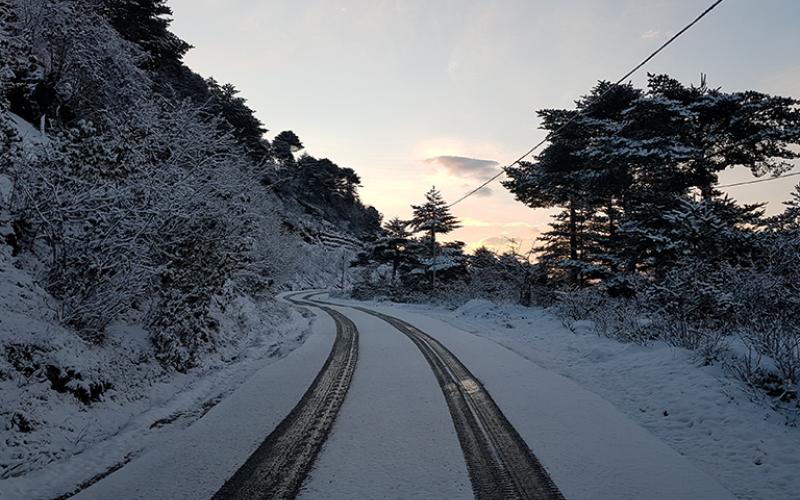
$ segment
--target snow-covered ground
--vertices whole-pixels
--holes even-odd
[[[645,347],[623,344],[584,331],[572,332],[542,310],[473,301],[453,312],[439,307],[369,303],[368,307],[403,318],[441,341],[478,377],[569,499],[642,498],[661,499],[684,498],[712,499],[733,498],[797,498],[799,430],[784,425],[778,415],[749,401],[747,396],[712,367],[697,367],[689,353],[665,346]],[[336,332],[332,319],[314,308],[313,335],[280,359],[254,347],[245,360],[163,394],[152,409],[129,418],[117,433],[86,447],[84,452],[22,476],[0,481],[0,499],[53,498],[122,462],[127,464],[81,492],[77,498],[209,498],[292,409],[324,363]],[[346,307],[339,307],[360,329],[359,360],[350,389],[329,437],[301,491],[302,498],[470,498],[471,490],[461,450],[443,397],[430,368],[410,340],[383,321]],[[299,313],[277,330],[298,332],[311,320]],[[90,412],[85,421],[99,423],[109,415]],[[344,305],[365,303],[335,300]]]
[[[313,333],[302,345],[285,357],[262,368],[246,380],[202,418],[184,430],[171,433],[160,440],[158,444],[124,467],[75,497],[79,499],[193,499],[210,498],[252,453],[299,401],[323,365],[330,351],[335,335],[333,321],[320,315],[313,324]]]
[[[607,401],[571,380],[542,367],[492,341],[473,335],[437,319],[401,308],[372,303],[368,307],[402,318],[440,341],[458,357],[484,385],[510,421],[517,429],[567,498],[588,500],[630,498],[671,499],[679,498],[728,499],[734,496],[702,470],[631,420]],[[424,308],[423,312],[427,313],[436,309]]]
[[[622,343],[595,335],[587,325],[574,333],[563,326],[559,320],[543,310],[476,300],[452,311],[440,307],[375,303],[370,306],[424,322],[433,317],[465,331],[490,339],[547,370],[567,377],[583,388],[599,396],[714,478],[740,498],[769,499],[795,499],[800,492],[800,429],[787,424],[783,416],[752,400],[740,384],[727,378],[718,366],[700,366],[690,352],[664,345],[644,346]],[[529,386],[483,377],[480,370],[490,371],[486,353],[472,354],[458,347],[462,341],[453,332],[442,338],[484,382],[499,404],[505,392],[512,403],[514,391]],[[537,409],[534,401],[530,414],[510,412],[509,417],[521,432],[529,425],[535,434]],[[553,394],[569,408],[575,400],[575,393]],[[612,465],[619,456],[615,443],[608,443],[607,458]],[[596,416],[597,407],[575,408],[591,420]],[[617,469],[607,475],[611,482],[621,479],[626,472]],[[534,448],[535,454],[550,452]],[[677,475],[674,480],[685,481],[684,477]],[[659,476],[668,477],[666,470]]]
[[[102,346],[84,341],[74,332],[58,325],[56,302],[35,283],[30,273],[18,268],[9,246],[0,245],[0,443],[0,498],[51,498],[70,491],[80,484],[134,457],[199,419],[256,371],[282,357],[301,344],[308,333],[309,319],[286,305],[257,303],[245,297],[234,298],[214,313],[220,323],[219,349],[205,357],[203,365],[185,374],[164,371],[153,357],[148,333],[135,323],[117,323],[112,325]],[[46,374],[51,366],[80,375],[66,384],[69,390],[101,383],[108,384],[104,394],[96,402],[82,403],[71,392],[57,392]]]
[[[363,313],[346,308],[337,308],[354,322],[359,331],[359,347],[358,362],[350,388],[329,436],[300,495],[304,499],[441,498],[456,499],[473,497],[465,462],[446,402],[432,371],[418,350],[410,340],[383,321]]]

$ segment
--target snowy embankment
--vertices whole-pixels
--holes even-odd
[[[770,409],[751,401],[741,385],[725,377],[718,366],[698,366],[691,352],[663,345],[643,346],[622,343],[593,334],[588,326],[573,333],[545,310],[475,300],[453,311],[433,306],[370,304],[389,313],[405,312],[405,319],[428,317],[489,339],[547,370],[564,376],[609,402],[619,411],[691,461],[698,468],[711,476],[740,498],[769,499],[796,498],[800,487],[800,429],[786,424],[785,418]],[[487,354],[475,355],[460,350],[458,336],[451,332],[441,338],[484,382],[492,394],[520,431],[537,435],[536,401],[519,402],[520,408],[531,405],[530,413],[514,416],[516,409],[503,407],[503,398],[516,405],[512,393],[517,383],[498,381],[493,385],[490,367],[483,360]],[[575,394],[551,395],[590,421],[607,411],[593,407],[574,407]],[[646,478],[637,478],[625,470],[608,469],[608,482],[633,485]],[[614,465],[624,452],[613,443],[606,443],[608,463]],[[576,453],[586,459],[599,451],[595,449],[581,449],[582,443],[575,442]],[[658,476],[678,481],[685,479],[664,469]],[[549,443],[547,434],[541,435],[542,443]],[[603,464],[593,464],[594,470],[601,470]],[[534,452],[549,454],[546,448]],[[588,474],[585,468],[575,474]]]
[[[295,349],[308,333],[309,320],[290,307],[268,298],[256,300],[229,287],[213,303],[210,314],[219,326],[207,345],[198,365],[184,374],[164,367],[155,357],[151,333],[144,329],[142,311],[129,310],[105,330],[103,338],[90,342],[60,322],[63,305],[40,286],[49,270],[48,263],[34,252],[19,252],[17,237],[8,208],[15,189],[10,176],[0,174],[0,444],[0,498],[53,498],[68,492],[129,461],[197,421],[252,374]],[[20,138],[23,153],[34,159],[49,142],[48,137],[14,114],[8,114],[9,124]]]
[[[214,314],[220,325],[216,349],[207,353],[202,365],[184,374],[166,370],[154,359],[148,333],[134,321],[112,324],[102,345],[84,341],[75,332],[60,326],[57,317],[58,303],[35,283],[31,274],[19,268],[9,246],[0,243],[0,441],[0,498],[52,498],[68,492],[99,474],[132,459],[203,416],[256,371],[283,357],[303,342],[309,327],[309,320],[284,304],[258,302],[242,296],[221,300]]]

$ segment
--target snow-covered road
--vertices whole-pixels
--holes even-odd
[[[618,411],[613,405],[569,380],[543,368],[500,345],[427,316],[390,306],[370,306],[371,311],[390,315],[410,324],[445,346],[488,391],[499,408],[568,499],[728,499],[734,496],[689,461]],[[431,367],[412,340],[386,321],[356,309],[361,303],[332,299],[322,295],[321,300],[338,305],[334,309],[348,318],[359,331],[358,359],[351,384],[331,430],[300,491],[301,498],[472,498],[473,490],[453,416]],[[133,459],[130,463],[80,493],[78,498],[207,498],[213,495],[274,429],[298,401],[322,367],[334,341],[335,323],[322,309],[312,309],[319,316],[314,332],[302,346],[285,358],[264,368],[197,422]]]
[[[676,499],[726,499],[734,497],[713,479],[701,471],[693,464],[626,417],[606,401],[569,380],[542,368],[494,342],[457,329],[441,321],[389,306],[369,306],[372,310],[391,315],[410,323],[439,341],[457,356],[484,385],[508,419],[522,436],[549,473],[567,499],[618,499],[625,498]],[[386,323],[380,321],[361,331],[362,348],[366,350],[368,345],[381,345],[394,335],[411,344],[401,333]],[[332,448],[323,452],[329,460],[344,464],[361,453],[370,453],[370,448],[338,451],[339,455]],[[383,369],[380,359],[368,364],[366,351],[354,377],[372,378]],[[338,440],[344,421],[336,423],[329,444]],[[344,307],[341,311],[356,321],[361,313]],[[361,303],[339,300],[324,299],[347,306],[364,307]],[[403,463],[398,463],[395,472],[396,481],[402,481]],[[359,476],[359,481],[367,480],[368,468]],[[388,490],[378,496],[398,498]],[[314,498],[328,497],[323,490],[317,490],[320,494]],[[316,471],[312,471],[310,484],[314,484]],[[352,405],[360,405],[353,395]],[[428,498],[442,497],[431,494]],[[381,352],[376,348],[373,355]]]
[[[360,333],[359,362],[347,397],[329,438],[300,496],[305,499],[340,498],[344,499],[361,498],[473,498],[470,482],[459,444],[445,400],[434,376],[425,360],[410,341],[383,321],[363,313],[346,308],[336,308],[355,323]]]

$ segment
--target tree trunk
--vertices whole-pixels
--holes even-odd
[[[613,253],[613,249],[615,245],[616,231],[614,213],[613,197],[609,197],[608,204],[608,230],[609,234],[608,239],[608,246],[607,250],[611,253]],[[609,266],[612,273],[618,273],[618,267],[615,260],[612,259]]]
[[[435,294],[436,278],[436,249],[435,230],[431,230],[431,247],[432,263],[431,284],[432,290],[432,294]]]
[[[569,228],[570,250],[570,258],[573,262],[578,260],[577,224],[577,220],[574,196],[570,194],[569,201]],[[570,281],[574,284],[578,282],[578,273],[573,267],[570,271]]]
[[[570,216],[569,220],[570,242],[570,260],[577,260],[578,258],[577,230],[576,211],[574,197],[570,194],[569,207]]]
[[[710,180],[707,182],[700,186],[701,195],[703,202],[708,203],[712,202],[713,196],[713,187]]]

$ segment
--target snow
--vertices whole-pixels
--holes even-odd
[[[369,307],[403,318],[441,341],[475,373],[569,499],[652,498],[733,498],[731,492],[742,498],[793,498],[798,489],[800,434],[769,410],[752,402],[732,383],[726,383],[717,368],[694,366],[690,353],[671,347],[624,344],[594,335],[588,322],[574,324],[574,334],[544,310],[474,300],[453,311],[431,306],[403,306],[369,302]],[[82,407],[63,394],[52,397],[39,411],[60,411],[73,425],[98,425],[105,434],[85,433],[89,442],[80,452],[22,476],[0,480],[0,499],[49,498],[60,495],[122,462],[127,464],[78,494],[76,498],[209,498],[249,456],[298,401],[326,360],[336,331],[332,319],[313,308],[312,336],[295,339],[299,346],[278,360],[273,350],[296,347],[289,341],[276,347],[270,339],[234,365],[218,365],[211,372],[153,386],[146,400],[152,407],[144,411],[130,402]],[[472,493],[463,457],[441,390],[423,357],[404,335],[378,319],[342,306],[339,310],[355,321],[360,333],[359,363],[341,412],[300,494],[304,498],[470,498]],[[147,347],[145,331],[133,324],[117,323],[110,328],[109,342],[124,341],[131,354]],[[247,301],[240,305],[240,329],[265,328]],[[279,329],[301,336],[308,319],[296,314]],[[7,294],[0,302],[12,307],[1,316],[5,325],[8,312],[31,314],[21,303],[11,303]],[[56,440],[46,450],[64,444]]]
[[[472,489],[458,439],[444,397],[431,369],[416,347],[403,335],[381,320],[351,309],[339,308],[341,312],[352,319],[360,332],[358,363],[349,391],[329,437],[300,495],[301,499],[346,498],[446,498],[451,499],[472,498]]]
[[[31,124],[16,114],[10,112],[6,113],[10,120],[11,125],[22,140],[22,142],[26,147],[31,148],[45,145],[49,142],[47,136]]]
[[[502,329],[520,334],[511,323],[512,318],[489,304],[477,302],[453,314],[431,307],[395,307],[371,303],[370,307],[402,318],[432,335],[454,352],[484,384],[511,422],[526,440],[568,499],[638,498],[666,499],[681,498],[734,498],[717,481],[701,470],[701,465],[686,458],[640,426],[605,399],[587,390],[574,381],[542,367],[493,341],[467,333],[431,316],[436,315],[462,321],[476,329],[488,332]],[[549,331],[564,336],[575,336],[550,319]]]
[[[516,384],[510,384],[481,359],[496,350],[487,345],[485,354],[479,357],[463,346],[466,331],[485,337],[547,370],[563,375],[583,388],[553,395],[556,405],[568,407],[577,395],[588,390],[612,404],[615,409],[681,454],[740,498],[796,498],[800,487],[800,429],[787,424],[783,416],[751,399],[741,385],[724,377],[719,367],[698,366],[690,352],[664,345],[647,347],[619,342],[595,335],[589,322],[577,322],[572,333],[557,319],[542,309],[508,305],[498,305],[482,300],[473,300],[454,311],[428,306],[382,306],[389,313],[400,313],[413,324],[415,318],[430,326],[444,322],[460,329],[440,336],[481,379],[521,433],[531,415],[538,415],[538,408],[525,409],[526,403],[513,400]],[[583,413],[589,407],[591,420],[597,419],[595,405],[575,408]],[[616,472],[607,479],[612,482],[618,480]],[[539,450],[524,431],[538,456]],[[657,472],[652,477],[665,477],[665,472]],[[706,498],[693,493],[687,498]],[[607,459],[617,460],[617,451]],[[539,380],[531,374],[526,380]],[[585,444],[578,447],[584,453]]]
[[[280,360],[268,365],[257,372],[198,421],[181,432],[175,432],[163,437],[158,446],[144,453],[124,467],[75,497],[79,499],[118,498],[152,498],[191,499],[211,497],[254,451],[298,402],[324,363],[330,351],[335,334],[333,321],[321,316],[314,321],[314,332],[304,344]]]
[[[5,444],[0,450],[0,498],[51,498],[73,490],[80,484],[124,461],[162,444],[195,422],[207,420],[206,412],[258,370],[274,362],[302,343],[308,330],[309,320],[287,306],[265,305],[240,297],[227,304],[225,312],[215,311],[220,327],[220,338],[226,340],[218,352],[207,357],[204,365],[185,374],[164,372],[152,358],[148,332],[136,323],[115,322],[109,329],[109,336],[101,347],[84,341],[73,332],[57,325],[54,300],[34,283],[31,274],[16,267],[8,246],[0,245],[0,409],[0,440]],[[52,365],[77,370],[83,377],[82,383],[99,380],[113,384],[100,401],[88,405],[77,400],[72,394],[55,392],[39,370],[30,377],[23,375],[11,362],[7,349],[24,346],[33,349],[34,366]],[[18,413],[32,423],[32,431],[20,433],[11,422]],[[270,394],[264,384],[271,377],[265,374],[258,394]],[[259,398],[266,405],[276,405],[276,412],[280,412],[280,403]],[[275,398],[293,386],[284,382]],[[312,362],[302,368],[315,371]]]
[[[10,178],[4,175],[0,175],[0,207],[2,207],[9,202],[12,190],[12,182]]]

